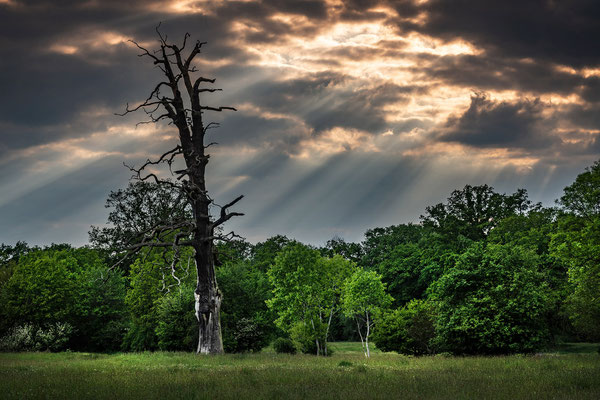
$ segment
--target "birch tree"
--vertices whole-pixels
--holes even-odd
[[[328,258],[321,257],[318,251],[299,243],[292,243],[281,251],[268,272],[269,278],[273,286],[273,298],[268,301],[269,307],[276,311],[279,317],[276,322],[279,327],[289,332],[301,325],[314,341],[317,355],[327,355],[327,343],[332,317],[339,308],[339,298],[345,279],[350,276],[355,265],[339,256]]]
[[[358,269],[347,281],[343,290],[342,299],[342,308],[345,315],[356,320],[358,331],[365,356],[370,358],[369,339],[374,323],[374,317],[384,309],[390,305],[393,299],[385,290],[385,285],[382,283],[381,276],[374,271]]]

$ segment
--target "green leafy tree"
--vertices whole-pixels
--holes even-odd
[[[461,190],[456,190],[452,192],[446,203],[441,203],[426,208],[426,214],[420,217],[424,226],[433,228],[437,232],[443,235],[446,240],[454,241],[460,236],[476,241],[484,239],[493,227],[502,219],[514,214],[520,214],[526,212],[531,206],[526,190],[520,189],[512,195],[496,193],[493,188],[487,185],[473,186],[467,185]]]
[[[276,329],[274,323],[275,315],[267,306],[266,301],[271,298],[272,288],[266,273],[244,262],[237,261],[224,263],[216,271],[220,289],[223,291],[223,302],[221,312],[221,317],[223,336],[223,344],[226,352],[235,352],[256,351],[267,345],[274,336]]]
[[[158,251],[146,251],[131,264],[129,276],[129,289],[126,295],[126,304],[130,314],[130,325],[123,342],[123,349],[137,351],[159,349],[159,339],[156,332],[159,324],[159,306],[164,296],[174,291],[178,291],[180,286],[187,284],[190,288],[196,278],[193,263],[190,259],[191,252],[181,254],[177,263],[172,263],[173,258],[168,254]],[[185,337],[179,339],[184,341]]]
[[[77,350],[109,351],[118,348],[124,331],[124,300],[125,288],[124,281],[119,273],[109,271],[98,252],[86,248],[74,249],[67,245],[55,245],[46,249],[34,251],[20,257],[13,274],[5,286],[2,295],[6,320],[11,325],[21,325],[28,324],[34,327],[34,332],[48,328],[57,324],[67,323],[73,328],[68,347]]]
[[[566,310],[570,319],[581,337],[590,340],[600,340],[600,217],[587,218],[567,215],[560,219],[558,231],[552,236],[551,253],[568,266],[568,281],[570,290],[566,302]]]
[[[565,301],[572,291],[571,286],[568,282],[568,270],[569,262],[550,251],[551,238],[556,235],[559,224],[556,222],[557,210],[550,208],[534,208],[525,215],[513,215],[501,220],[488,236],[488,243],[499,244],[509,246],[520,246],[537,254],[539,268],[549,289],[548,294],[550,302],[550,308],[547,316],[552,335],[557,339],[573,336],[573,327],[569,320]]]
[[[21,257],[10,279],[6,284],[4,291],[5,297],[4,302],[7,312],[8,319],[15,323],[32,323],[38,325],[46,325],[61,322],[68,322],[75,313],[77,305],[77,280],[80,269],[78,261],[69,250],[54,251],[40,250]]]
[[[565,188],[563,196],[558,202],[566,214],[559,219],[557,231],[553,234],[550,246],[551,254],[568,266],[568,280],[571,291],[567,298],[567,311],[572,322],[581,336],[591,340],[600,340],[600,198],[600,159],[576,177],[575,182]]]
[[[362,244],[363,250],[363,256],[360,265],[365,268],[371,268],[379,264],[388,259],[391,252],[396,246],[406,244],[417,243],[422,237],[424,232],[422,226],[413,224],[402,224],[400,225],[394,225],[383,228],[375,228],[367,230],[365,234],[365,239]]]
[[[363,256],[363,252],[362,247],[359,243],[347,242],[342,238],[337,236],[327,241],[324,247],[320,248],[321,255],[330,258],[336,255],[340,255],[346,259],[352,261],[356,263],[360,262]]]
[[[586,168],[585,172],[578,175],[574,183],[564,189],[564,194],[558,202],[566,211],[576,215],[588,218],[600,216],[600,160],[594,163],[591,167]]]
[[[104,250],[113,254],[111,261],[116,262],[124,255],[132,244],[140,242],[155,227],[165,220],[182,220],[191,217],[191,208],[180,193],[167,186],[147,181],[129,182],[128,188],[111,191],[104,207],[111,209],[108,218],[108,226],[100,227],[92,226],[89,234],[90,242],[95,248]]]
[[[393,305],[401,306],[415,298],[420,298],[427,288],[430,282],[424,278],[423,271],[422,254],[420,246],[415,243],[410,243],[406,244],[401,244],[393,248],[388,257],[374,268],[382,275],[382,280],[386,285],[387,290],[395,300]]]
[[[374,271],[358,269],[353,274],[346,282],[343,290],[342,299],[342,306],[344,314],[348,317],[352,317],[356,319],[358,331],[360,336],[365,356],[370,358],[369,338],[375,319],[382,311],[390,305],[393,299],[385,290],[385,286],[381,280],[381,276]]]
[[[278,316],[276,323],[280,328],[289,333],[293,331],[315,343],[315,351],[317,355],[328,355],[327,344],[328,334],[333,315],[339,307],[338,298],[344,281],[354,268],[354,264],[340,256],[329,259],[321,257],[318,251],[295,241],[283,249],[276,258],[268,273],[269,279],[273,287],[273,297],[266,302],[270,308],[276,312]]]
[[[36,248],[30,248],[26,242],[18,241],[14,246],[3,244],[5,243],[0,244],[0,292],[12,275],[20,257],[31,251],[36,250]]]
[[[282,235],[276,235],[263,242],[260,242],[253,246],[250,257],[252,265],[256,269],[266,272],[269,268],[274,263],[277,256],[284,248],[292,242],[290,239]]]
[[[196,325],[195,317],[193,312],[195,301],[193,293],[193,286],[189,283],[185,283],[175,288],[157,300],[156,310],[157,316],[157,324],[155,330],[158,348],[165,351],[193,351],[198,341],[198,332]]]
[[[539,259],[533,251],[516,246],[490,245],[486,247],[483,243],[476,243],[459,257],[455,267],[443,275],[433,287],[433,299],[438,303],[436,327],[439,343],[442,349],[458,354],[503,354],[535,351],[545,345],[548,335],[546,316],[548,308],[548,288],[543,275],[538,270]]]
[[[377,321],[377,326],[372,337],[372,341],[376,344],[377,348],[383,351],[393,351],[404,354],[417,355],[431,354],[435,351],[434,340],[436,335],[435,328],[435,307],[432,303],[425,300],[412,300],[404,306],[389,312],[383,314]]]
[[[78,283],[76,291],[77,299],[77,308],[73,317],[74,333],[71,343],[71,348],[92,351],[110,352],[119,350],[125,333],[128,321],[125,302],[126,288],[126,282],[120,271],[109,271],[105,265],[96,265],[85,268],[78,277]]]

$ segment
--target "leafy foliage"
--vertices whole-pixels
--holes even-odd
[[[373,341],[380,350],[388,352],[393,351],[404,354],[415,355],[419,355],[432,354],[435,350],[434,340],[436,335],[435,328],[435,308],[433,304],[429,302],[421,300],[413,300],[401,308],[386,313],[377,320],[376,328],[373,334]]]
[[[271,296],[271,287],[266,273],[244,262],[224,264],[217,269],[217,278],[220,288],[223,293],[223,301],[221,311],[221,319],[223,330],[223,343],[226,352],[236,352],[255,351],[267,345],[275,334],[274,315],[268,308],[266,302]]]
[[[295,331],[301,343],[316,343],[316,354],[327,354],[327,342],[329,329],[333,314],[339,309],[339,298],[345,278],[350,275],[355,267],[353,263],[338,255],[331,258],[322,258],[318,251],[300,243],[294,242],[285,247],[276,258],[274,263],[268,271],[269,279],[273,287],[273,297],[267,301],[268,306],[277,313],[278,317],[275,322],[282,329],[288,332]]]
[[[31,324],[27,324],[15,326],[4,336],[0,340],[0,351],[12,352],[25,351],[50,351],[54,352],[66,350],[73,330],[71,325],[67,323],[54,323],[48,325],[44,328]]]
[[[496,354],[528,352],[540,349],[549,340],[545,316],[548,306],[547,285],[538,269],[538,257],[532,252],[517,246],[485,245],[478,243],[460,256],[454,268],[442,276],[434,287],[434,298],[438,304],[436,327],[440,344],[443,349],[458,354]]]
[[[159,305],[164,297],[173,291],[177,292],[180,286],[186,284],[190,289],[195,283],[195,269],[191,267],[184,253],[179,263],[172,266],[168,261],[170,256],[160,252],[147,251],[143,254],[131,265],[129,277],[129,287],[125,301],[130,314],[130,320],[129,327],[123,341],[123,349],[137,351],[159,349],[159,339],[157,335],[157,331],[159,324]],[[185,346],[186,337],[180,337],[180,344],[175,345],[171,340],[170,327],[163,327],[165,346],[173,346],[178,347]],[[180,312],[164,304],[163,312],[176,315]],[[183,307],[185,301],[181,298],[178,306]],[[191,308],[191,315],[195,318]],[[185,326],[180,329],[187,329]]]
[[[347,280],[344,287],[342,297],[342,307],[344,314],[348,317],[352,317],[356,318],[358,331],[365,348],[365,354],[368,358],[370,354],[368,343],[370,332],[375,320],[381,313],[386,308],[392,303],[393,299],[385,290],[385,286],[381,280],[381,276],[374,271],[370,270],[357,269]]]
[[[559,223],[559,230],[552,236],[551,253],[568,266],[568,282],[570,286],[565,307],[570,319],[581,336],[589,340],[600,340],[600,217],[590,219],[573,216],[564,216]]]
[[[586,168],[585,172],[578,175],[574,183],[564,189],[564,194],[558,202],[565,210],[578,216],[587,217],[600,216],[600,159],[590,167]]]
[[[292,339],[286,338],[281,338],[281,337],[276,339],[273,343],[273,348],[275,352],[279,354],[283,353],[290,354],[294,354],[298,351],[297,350],[294,343]]]
[[[72,328],[73,334],[69,343],[69,348],[78,349],[111,351],[120,345],[125,323],[123,319],[125,288],[121,274],[109,272],[98,252],[86,248],[74,249],[67,246],[54,246],[47,249],[34,251],[20,257],[13,274],[2,290],[4,321],[9,326],[30,324],[35,327],[44,330],[56,323],[68,323]]]
[[[173,351],[194,351],[198,342],[198,330],[196,320],[194,313],[195,302],[194,295],[194,288],[188,284],[184,284],[168,293],[157,301],[157,325],[155,329],[156,336],[158,340],[158,348],[162,350]]]
[[[462,236],[476,241],[484,239],[497,222],[511,215],[523,213],[529,209],[530,205],[525,189],[520,189],[512,195],[500,194],[494,191],[492,187],[486,185],[476,186],[466,185],[463,189],[453,191],[445,204],[441,203],[426,208],[426,214],[421,217],[424,226],[432,227],[449,239],[456,238]]]

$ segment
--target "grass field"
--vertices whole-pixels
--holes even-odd
[[[598,345],[578,345],[557,353],[529,356],[487,357],[411,357],[375,351],[369,360],[365,360],[357,343],[333,343],[335,354],[327,358],[304,355],[279,355],[268,349],[258,354],[211,356],[197,356],[185,353],[90,354],[86,353],[0,353],[0,399],[54,398],[143,399],[281,399],[433,399],[600,399],[600,355],[596,352]],[[578,349],[586,353],[574,353]]]

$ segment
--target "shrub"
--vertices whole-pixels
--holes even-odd
[[[373,335],[373,341],[380,350],[385,351],[393,351],[404,354],[413,355],[419,355],[430,354],[434,352],[433,341],[435,337],[434,318],[433,306],[428,302],[421,300],[413,300],[403,307],[388,313],[378,320]]]
[[[230,351],[238,353],[245,352],[256,352],[261,350],[264,345],[264,334],[257,323],[251,319],[247,318],[242,318],[235,324],[235,331],[233,335],[234,341],[234,345],[230,347]]]
[[[438,342],[444,351],[449,351],[455,354],[492,354],[525,353],[536,351],[544,346],[549,337],[546,317],[549,302],[547,285],[538,269],[538,257],[532,252],[519,246],[485,245],[477,243],[460,256],[455,266],[440,278],[433,288],[433,294],[438,303],[436,325]]]
[[[176,289],[159,300],[157,309],[158,313],[158,325],[155,332],[158,339],[158,346],[161,350],[174,351],[188,351],[195,350],[198,340],[198,324],[194,312],[195,302],[193,289],[187,285],[183,285],[180,290]]]
[[[303,354],[312,354],[317,355],[317,346],[316,341],[319,340],[320,346],[323,350],[326,343],[325,336],[326,325],[317,319],[314,323],[315,327],[304,322],[297,323],[290,329],[290,335],[296,346]],[[322,355],[332,355],[333,353],[332,349],[327,349],[327,354],[319,354]]]
[[[273,347],[275,352],[279,354],[283,353],[292,354],[296,354],[297,350],[294,343],[291,339],[285,338],[277,338],[273,343]]]
[[[3,287],[1,297],[2,305],[0,331],[10,327],[30,325],[42,329],[41,334],[52,332],[63,323],[68,323],[72,330],[68,347],[74,350],[101,351],[114,350],[119,347],[124,330],[125,322],[123,317],[125,313],[125,282],[120,273],[108,271],[98,252],[87,248],[73,249],[66,245],[56,245],[46,249],[33,251],[20,258],[10,278]]]
[[[26,324],[13,327],[7,334],[0,339],[0,351],[9,351],[13,352],[22,351],[49,351],[56,352],[66,350],[73,329],[71,325],[67,323],[54,323],[44,328],[31,324]]]
[[[223,300],[221,310],[221,321],[223,345],[226,352],[235,352],[256,351],[268,345],[274,337],[274,322],[275,317],[272,312],[268,310],[265,302],[271,295],[271,290],[266,273],[260,271],[243,262],[226,262],[216,270],[219,287],[223,294]]]
[[[154,350],[158,348],[157,338],[154,325],[148,323],[132,320],[126,332],[121,347],[122,351],[133,351],[137,352],[149,350]]]

